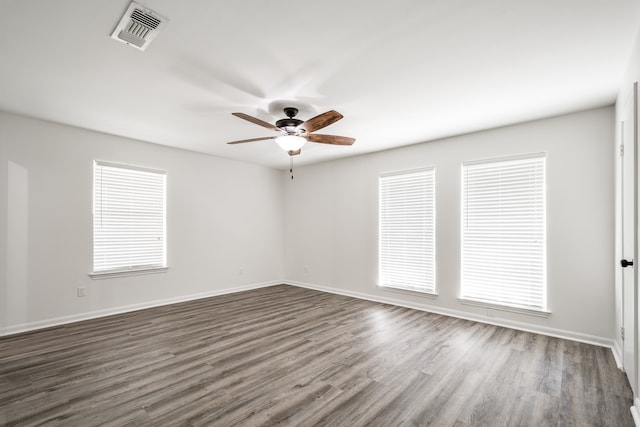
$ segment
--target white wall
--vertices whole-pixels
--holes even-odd
[[[355,295],[606,344],[614,338],[613,245],[613,108],[608,107],[296,169],[293,182],[288,173],[8,114],[0,113],[0,243],[0,334],[162,302],[285,281]],[[456,300],[459,282],[459,243],[460,161],[547,151],[548,180],[549,304],[552,314],[549,320],[502,311],[487,319],[485,309],[462,305]],[[92,246],[91,208],[92,160],[99,159],[168,170],[168,223],[169,273],[98,280],[90,280]],[[437,197],[438,297],[434,299],[384,290],[377,287],[378,174],[387,172],[427,166],[436,166]],[[77,286],[87,286],[87,297],[76,297]]]
[[[285,238],[286,277],[292,283],[411,306],[610,345],[614,335],[614,268],[613,262],[614,220],[614,160],[611,148],[614,137],[614,107],[598,109],[461,136],[296,169],[294,182],[285,178],[286,219]],[[460,219],[460,165],[463,161],[492,158],[547,151],[548,301],[552,315],[547,319],[509,312],[495,312],[495,317],[487,318],[487,309],[460,304],[457,299],[459,285]],[[378,174],[435,165],[436,170],[437,242],[437,299],[377,288]]]
[[[636,36],[628,66],[622,80],[616,102],[615,110],[616,136],[615,142],[612,147],[612,151],[617,154],[621,140],[620,124],[623,119],[623,113],[628,101],[633,95],[633,84],[640,81],[640,30]],[[623,325],[623,317],[622,282],[621,278],[622,272],[621,268],[616,268],[615,275],[615,330],[618,332]],[[620,217],[620,195],[621,191],[619,173],[621,158],[616,155],[616,189],[615,194],[616,218]],[[619,232],[620,223],[616,223],[616,234],[614,262],[617,264],[622,257],[621,252],[621,238]],[[636,424],[640,424],[640,401],[636,395],[632,411]],[[616,351],[621,352],[624,346],[619,333],[615,334],[615,345]],[[636,340],[638,340],[638,332],[640,325],[636,325]],[[636,384],[640,383],[640,372],[636,371],[639,377],[636,381]],[[638,199],[640,199],[640,186],[637,187]],[[636,156],[640,159],[640,152],[636,152]],[[636,307],[640,306],[640,301],[636,301]],[[636,354],[636,358],[640,358],[640,354]]]
[[[283,277],[283,233],[284,201],[281,172],[266,168],[18,116],[0,112],[0,334],[139,307],[281,281]],[[167,240],[169,269],[168,273],[93,280],[88,275],[92,268],[92,175],[94,159],[161,169],[168,171]],[[88,296],[81,298],[76,296],[77,286],[86,286]]]

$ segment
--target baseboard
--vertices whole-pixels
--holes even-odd
[[[612,346],[612,351],[615,361],[617,365],[618,369],[623,370],[622,357],[622,351],[618,343],[615,339]]]
[[[493,325],[565,339],[610,348],[613,353],[614,340],[604,338],[576,332],[552,328],[504,319],[499,319],[489,320],[485,317],[462,311],[439,307],[427,304],[417,304],[391,298],[351,291],[347,291],[342,289],[294,281],[285,281],[286,284],[326,292],[377,302],[405,307],[414,309]]]
[[[640,399],[638,398],[634,398],[634,404],[630,409],[634,422],[636,427],[640,427]]]
[[[0,336],[5,336],[86,320],[188,301],[272,286],[279,284],[285,284],[372,301],[400,306],[468,320],[561,338],[610,348],[619,367],[621,367],[619,349],[614,341],[603,338],[575,332],[551,328],[503,319],[495,319],[491,321],[484,317],[461,311],[439,307],[427,304],[416,304],[392,298],[378,296],[308,283],[291,281],[271,281],[259,283],[172,298],[89,312],[0,328]]]
[[[66,324],[124,313],[150,308],[216,296],[240,292],[255,289],[267,287],[284,283],[281,281],[273,281],[240,286],[236,287],[195,294],[186,295],[177,297],[113,308],[88,312],[39,321],[26,323],[0,328],[0,337]]]

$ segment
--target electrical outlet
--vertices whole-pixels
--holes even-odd
[[[244,272],[244,269],[239,269],[238,272],[238,276],[243,276]]]
[[[82,287],[77,287],[77,296],[80,297],[85,297],[86,295],[86,287],[84,287],[80,286]]]

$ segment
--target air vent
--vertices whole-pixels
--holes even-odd
[[[133,1],[127,9],[111,35],[111,38],[120,41],[143,51],[155,37],[159,31],[169,20],[152,11],[144,8]]]

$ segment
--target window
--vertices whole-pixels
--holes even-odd
[[[545,219],[545,154],[539,154],[496,161],[463,163],[462,170],[462,249],[461,299],[542,312],[546,311],[546,242]]]
[[[94,165],[94,206],[93,210],[94,234],[93,276],[138,272],[166,268],[165,212],[166,172],[96,161]]]
[[[380,198],[379,227],[379,265],[380,285],[382,286],[435,294],[435,174],[433,168],[424,169],[380,176],[379,183]]]

